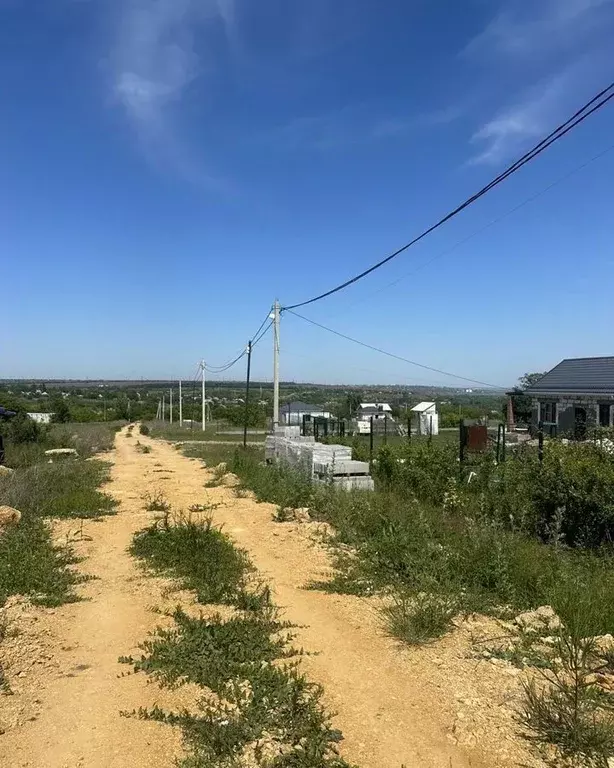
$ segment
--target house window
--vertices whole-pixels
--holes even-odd
[[[556,401],[550,401],[546,402],[540,402],[540,420],[545,423],[553,424],[557,424],[557,418]]]
[[[610,427],[610,404],[599,404],[599,426],[604,427]]]

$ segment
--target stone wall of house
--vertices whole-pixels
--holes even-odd
[[[596,427],[599,422],[599,408],[600,404],[614,405],[614,397],[603,396],[577,395],[560,396],[553,397],[541,396],[532,398],[533,427],[538,427],[539,414],[538,403],[550,402],[555,401],[557,405],[557,432],[559,436],[573,435],[575,428],[575,408],[580,407],[586,410],[586,422],[587,430]]]

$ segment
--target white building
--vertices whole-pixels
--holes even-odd
[[[356,415],[357,421],[357,432],[360,434],[368,434],[371,430],[371,418],[374,422],[385,421],[392,424],[394,421],[392,417],[392,409],[390,405],[386,403],[361,403]]]
[[[411,408],[411,413],[416,415],[418,434],[425,435],[437,435],[439,432],[439,415],[436,409],[436,403],[427,401],[424,401]]]
[[[302,425],[304,416],[313,419],[319,417],[329,419],[333,418],[332,414],[322,406],[318,406],[298,401],[284,404],[279,410],[280,425]]]

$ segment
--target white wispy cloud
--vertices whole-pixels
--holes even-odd
[[[215,63],[204,46],[202,32],[214,24],[234,35],[234,0],[119,0],[117,32],[109,59],[112,93],[116,102],[121,104],[144,149],[148,154],[172,163],[190,174],[196,173],[188,152],[178,138],[175,120],[179,107],[188,94],[193,83],[214,69]]]
[[[415,114],[379,114],[380,110],[373,105],[364,103],[347,106],[318,115],[302,116],[294,119],[268,132],[260,138],[269,143],[274,143],[278,148],[288,151],[307,149],[322,151],[334,150],[394,139],[402,140],[427,128],[447,125],[463,116],[464,111],[459,105]]]
[[[544,0],[539,3],[525,3],[520,0],[509,0],[504,8],[464,50],[482,64],[485,70],[484,83],[490,83],[493,95],[510,94],[509,83],[519,79],[522,72],[529,72],[532,79],[537,77],[537,84],[525,89],[519,89],[475,130],[471,138],[472,145],[478,149],[468,162],[498,164],[509,159],[521,149],[528,147],[535,138],[546,133],[573,107],[577,106],[602,85],[603,62],[610,60],[611,34],[614,24],[614,0]]]
[[[511,106],[501,109],[495,116],[480,127],[471,138],[472,143],[480,147],[478,153],[471,159],[471,163],[482,163],[497,164],[503,161],[533,139],[547,132],[546,129],[553,125],[553,118],[557,117],[565,101],[564,96],[572,77],[568,72],[546,81],[531,89],[517,102]]]
[[[611,12],[614,0],[544,0],[530,4],[522,0],[511,0],[502,5],[497,15],[466,46],[464,53],[473,56],[505,55],[515,57],[537,56],[545,57],[569,46],[574,47],[580,45],[588,34],[613,21]]]

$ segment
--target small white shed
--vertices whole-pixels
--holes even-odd
[[[427,401],[424,401],[411,408],[412,414],[416,414],[418,433],[422,435],[438,435],[439,431],[439,415],[436,409],[436,403]]]

